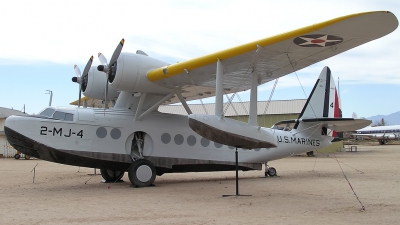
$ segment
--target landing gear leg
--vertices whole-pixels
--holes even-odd
[[[134,187],[144,187],[151,186],[153,183],[156,177],[156,170],[153,164],[153,163],[148,160],[144,159],[136,159],[131,165],[128,170],[128,174],[130,182],[131,182]]]
[[[267,162],[264,163],[265,167],[265,177],[272,176],[270,177],[277,176],[277,173],[275,168],[273,167],[269,167],[267,163]]]

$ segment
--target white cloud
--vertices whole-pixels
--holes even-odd
[[[71,71],[66,72],[73,74],[72,67],[75,62],[82,69],[90,56],[101,52],[110,58],[120,39],[126,38],[124,51],[134,52],[139,48],[152,56],[171,63],[208,54],[228,48],[344,15],[366,11],[389,10],[400,17],[400,2],[396,0],[319,1],[315,0],[302,1],[242,0],[229,0],[217,1],[213,0],[191,1],[178,0],[164,1],[141,1],[137,0],[111,1],[97,0],[85,1],[18,0],[2,2],[2,12],[0,16],[2,23],[2,33],[0,45],[0,67],[6,65],[21,65],[52,62],[71,65]],[[331,67],[335,78],[339,75],[341,82],[347,82],[400,84],[400,69],[398,65],[400,44],[400,29],[387,36],[297,72],[304,87],[312,86],[324,65]],[[300,86],[294,74],[279,80],[278,88]],[[269,90],[273,83],[261,86],[260,91]]]

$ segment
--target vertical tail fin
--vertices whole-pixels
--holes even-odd
[[[324,117],[329,118],[340,117],[339,101],[334,80],[331,74],[329,67],[324,67],[320,74],[320,75],[313,88],[311,93],[308,98],[304,107],[303,108],[295,125],[294,128],[298,127],[300,119],[305,119],[320,118]],[[329,132],[326,127],[321,130],[324,135],[328,134],[332,137],[333,132]]]

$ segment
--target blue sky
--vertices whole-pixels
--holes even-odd
[[[0,77],[1,81],[0,96],[0,106],[20,110],[25,106],[28,113],[37,113],[49,104],[49,97],[45,90],[53,90],[53,106],[65,106],[78,98],[78,84],[70,82],[74,74],[73,65],[77,64],[82,70],[91,54],[95,56],[94,65],[100,64],[96,56],[99,51],[110,58],[120,39],[125,38],[124,52],[133,52],[140,48],[151,56],[172,63],[204,55],[284,32],[352,13],[380,10],[389,10],[400,18],[400,2],[394,0],[370,1],[366,0],[344,1],[316,1],[312,0],[296,1],[232,1],[182,1],[46,1],[8,1],[2,4],[3,11],[0,15],[3,30],[0,45]],[[343,115],[350,118],[354,111],[361,117],[367,117],[379,114],[386,115],[400,110],[399,98],[400,94],[400,28],[391,34],[296,72],[307,94],[308,95],[323,66],[330,66],[336,83],[340,78],[340,93]],[[294,73],[280,79],[273,99],[302,99],[306,98]],[[268,100],[273,83],[267,83],[259,88],[259,100]],[[239,93],[243,101],[248,100],[248,93]]]

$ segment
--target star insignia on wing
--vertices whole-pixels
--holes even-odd
[[[305,35],[297,37],[292,41],[297,45],[304,47],[325,47],[335,45],[341,43],[343,40],[343,38],[336,36],[332,35],[320,34],[314,34],[310,35]]]

